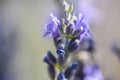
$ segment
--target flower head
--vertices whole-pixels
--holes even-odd
[[[47,55],[44,59],[44,63],[45,61],[48,65],[48,70],[50,74],[49,75],[51,78],[51,80],[55,80],[55,69],[54,67],[59,70],[60,73],[58,74],[57,79],[58,80],[67,80],[65,79],[71,80],[70,78],[74,79],[75,80],[87,80],[87,77],[92,76],[96,77],[95,73],[99,74],[99,71],[97,67],[93,66],[89,68],[88,66],[88,69],[85,65],[85,68],[83,62],[79,62],[75,59],[74,58],[76,57],[71,57],[71,61],[76,60],[70,64],[72,65],[67,66],[67,62],[69,65],[68,58],[70,54],[70,53],[77,52],[80,50],[81,42],[89,38],[91,35],[89,28],[89,27],[85,22],[84,17],[85,19],[84,14],[80,13],[77,17],[76,14],[74,12],[73,3],[69,4],[68,3],[66,0],[63,0],[63,6],[65,13],[65,18],[59,18],[59,19],[52,14],[50,14],[51,18],[51,22],[47,24],[45,28],[46,30],[44,36],[49,36],[53,38],[56,49],[56,52],[58,56],[58,58],[56,59],[53,54],[49,51],[48,50]],[[91,46],[87,46],[87,48],[85,47],[87,50],[92,50]],[[93,45],[91,41],[90,40],[90,45]],[[53,74],[52,72],[53,70]],[[97,78],[98,76],[97,74]]]

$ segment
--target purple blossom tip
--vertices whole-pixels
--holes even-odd
[[[46,32],[45,32],[44,36],[49,36],[50,37],[54,36],[57,32],[58,26],[60,22],[59,21],[57,18],[58,17],[56,17],[52,14],[50,14],[51,18],[52,18],[51,22],[45,25]]]
[[[43,59],[44,62],[50,65],[51,64],[49,60],[48,56],[45,56]]]

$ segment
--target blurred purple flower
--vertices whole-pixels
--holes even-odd
[[[98,65],[94,64],[95,65],[88,65],[90,66],[86,65],[83,70],[83,71],[85,75],[84,80],[104,80],[104,78]]]
[[[73,75],[74,77],[74,73],[77,72],[74,70],[77,70],[80,66],[79,67],[79,62],[77,61],[73,61],[72,65],[67,68],[64,73],[66,78],[69,80]]]
[[[91,37],[91,33],[87,24],[83,23],[81,23],[81,30],[80,37],[80,41],[84,40],[82,39],[87,39]]]
[[[91,53],[93,53],[95,50],[95,41],[91,38],[87,38],[89,39],[83,39],[80,44],[81,45],[80,49],[83,50],[87,51]]]

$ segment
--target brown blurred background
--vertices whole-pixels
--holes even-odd
[[[0,59],[2,63],[3,62],[5,61],[7,67],[2,66],[4,67],[0,69],[5,73],[6,79],[4,80],[48,80],[48,77],[46,68],[46,64],[43,63],[42,59],[44,56],[47,50],[55,51],[53,44],[52,39],[48,38],[43,38],[44,30],[44,26],[47,21],[48,21],[49,13],[54,12],[61,12],[60,3],[57,3],[62,1],[56,0],[8,0],[0,0],[0,23],[1,27],[0,28],[2,33],[6,34],[1,36],[5,36],[5,40],[7,40],[4,45],[7,45],[8,47],[3,47],[3,51],[7,51],[5,56],[7,56],[7,57]],[[102,70],[105,76],[113,78],[113,80],[120,80],[120,63],[117,57],[111,52],[110,47],[113,41],[120,41],[120,14],[120,0],[73,0],[75,5],[76,4],[78,8],[82,8],[84,12],[85,12],[89,19],[91,29],[93,33],[94,37],[96,41],[96,49],[95,59],[101,67]],[[11,49],[8,52],[7,49]],[[3,55],[1,52],[0,56]],[[87,5],[91,5],[92,6],[87,6]]]

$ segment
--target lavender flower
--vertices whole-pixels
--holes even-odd
[[[48,50],[46,57],[45,55],[44,62],[46,62],[48,65],[48,70],[49,76],[51,80],[55,80],[56,77],[58,79],[56,80],[103,80],[103,77],[99,68],[97,65],[89,66],[91,65],[85,65],[83,60],[83,62],[76,59],[74,58],[76,57],[71,57],[70,54],[71,52],[74,56],[75,54],[73,53],[76,53],[81,50],[83,50],[88,51],[92,53],[94,50],[94,42],[91,37],[91,33],[89,27],[84,20],[84,14],[81,13],[76,16],[73,9],[73,3],[67,4],[69,3],[65,0],[63,0],[63,6],[65,14],[65,18],[59,18],[59,19],[52,14],[50,14],[52,19],[50,23],[47,24],[45,28],[46,30],[44,36],[48,36],[53,38],[56,49],[57,56],[57,60],[55,56],[49,51]],[[56,76],[56,70],[54,69],[58,69],[59,70],[59,74]],[[69,59],[70,56],[70,61]],[[72,65],[69,65],[70,64]]]
[[[62,17],[62,21],[57,19],[58,18],[52,15],[54,14],[51,14],[52,20],[52,22],[46,25],[46,28],[45,26],[46,31],[44,35],[45,36],[55,36],[55,35],[59,33],[57,32],[61,31],[62,34],[63,32],[66,36],[66,38],[72,38],[76,37],[80,35],[82,36],[82,38],[90,33],[89,32],[87,25],[83,22],[85,21],[83,21],[84,17],[83,14],[79,14],[79,15],[78,19],[74,14],[70,13],[68,13],[72,15],[66,17],[69,17],[67,19],[63,19]],[[66,2],[64,2],[65,7],[66,5],[65,11],[67,11],[70,12],[68,11],[69,9],[70,7],[71,9],[70,4],[68,8],[68,6]]]

